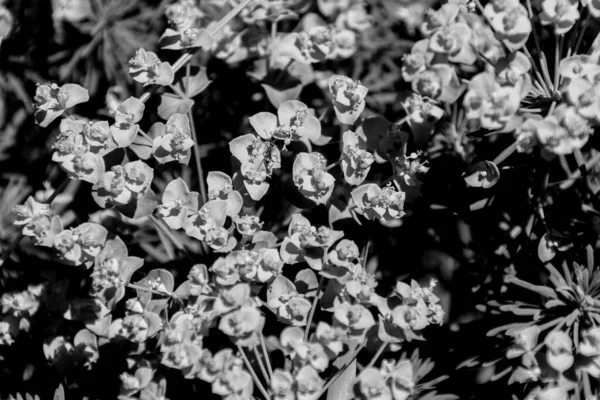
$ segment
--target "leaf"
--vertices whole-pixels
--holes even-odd
[[[286,101],[293,100],[298,98],[302,89],[302,85],[298,85],[291,88],[280,90],[276,89],[269,85],[265,84],[260,84],[264,88],[268,98],[271,103],[275,108],[279,108],[280,105]]]
[[[136,135],[136,136],[133,142],[129,147],[139,158],[145,160],[151,157],[152,153],[152,146],[153,142],[149,137],[142,135]]]
[[[198,67],[192,66],[190,69],[190,77],[184,76],[182,79],[181,84],[183,93],[186,93],[187,97],[190,99],[196,96],[205,90],[209,86],[212,81],[208,79],[205,67]]]
[[[65,395],[63,386],[60,384],[56,391],[55,391],[53,400],[65,400]]]
[[[177,113],[181,114],[185,114],[191,109],[194,104],[194,101],[189,99],[183,99],[173,94],[169,93],[165,93],[160,96],[160,103],[158,109],[158,115],[165,120],[167,120],[172,116]]]
[[[352,350],[337,359],[334,363],[334,365],[339,364],[343,365],[351,359],[354,358],[346,369],[329,388],[327,392],[327,400],[346,400],[352,397],[352,390],[354,382],[356,378],[356,360],[354,357],[354,350]]]
[[[308,297],[315,297],[318,286],[319,286],[317,278],[313,270],[306,268],[298,273],[295,278],[294,283],[298,292],[307,296]]]
[[[136,201],[121,207],[116,208],[126,217],[133,219],[140,219],[151,215],[158,205],[155,194],[152,190],[148,190],[143,196],[139,197]]]

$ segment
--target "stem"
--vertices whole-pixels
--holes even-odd
[[[186,99],[188,98],[186,94],[184,93],[178,88],[175,85],[171,84],[173,85],[169,85],[170,89],[182,99]]]
[[[289,67],[294,61],[293,59],[290,59],[283,69],[282,68],[275,79],[274,78],[273,85],[276,85],[281,79]]]
[[[549,72],[547,59],[544,53],[540,53],[540,62],[544,80],[550,92],[553,93],[555,89],[552,83],[552,80]]]
[[[270,378],[271,377],[273,376],[273,372],[270,360],[268,351],[267,350],[263,334],[261,332],[259,337],[261,345],[262,350],[264,354],[265,361],[267,365],[267,369],[269,373]]]
[[[532,20],[532,30],[535,44],[538,55],[542,55],[539,39],[535,25],[533,21],[534,16],[531,3],[531,0],[527,0],[526,3],[527,8],[529,15],[530,20]]]
[[[341,159],[327,166],[325,169],[327,171],[335,167],[341,163]]]
[[[153,139],[148,136],[145,132],[140,129],[138,129],[138,133],[145,138],[150,141],[153,142]]]
[[[260,370],[267,384],[270,384],[270,377],[267,372],[257,347],[257,345],[253,346],[253,351],[256,358],[258,362]]]
[[[560,188],[564,190],[565,189],[566,189],[572,185],[572,180],[578,179],[581,175],[581,171],[582,167],[577,170],[572,175],[567,178],[566,182],[561,183]],[[599,161],[600,163],[600,154],[597,154],[587,162],[584,165],[585,169],[588,171],[594,167]]]
[[[258,378],[247,357],[242,347],[238,344],[237,347],[246,367],[251,375],[255,384],[259,389],[265,398],[265,399],[270,400],[270,396],[269,395]]]
[[[271,27],[271,46],[272,46],[274,41],[275,41],[277,35],[278,21],[276,20],[272,22]]]
[[[550,89],[546,86],[546,83],[540,72],[540,71],[537,66],[533,57],[527,48],[528,47],[523,47],[523,50],[528,58],[529,58],[531,64],[538,81],[542,87],[542,88],[548,97],[551,97],[551,93]]]
[[[325,117],[329,112],[331,110],[331,106],[328,106],[325,110],[319,117],[319,122],[322,122]]]
[[[591,17],[589,14],[588,16],[584,21],[579,33],[579,35],[574,48],[571,54],[576,55],[578,51],[584,37],[585,32],[589,24]]]
[[[191,261],[195,264],[195,261],[185,248],[185,247],[172,233],[169,228],[164,226],[162,222],[152,215],[149,215],[148,218],[152,221],[156,228],[162,232],[175,246],[179,250]]]
[[[555,52],[554,75],[554,79],[553,84],[556,90],[558,90],[559,81],[560,77],[559,72],[560,56],[561,56],[564,38],[564,35],[560,35],[555,37]]]
[[[586,397],[586,399],[592,397],[592,393],[590,381],[589,376],[587,372],[583,372],[583,382],[584,394]]]
[[[194,153],[196,166],[198,174],[199,183],[201,196],[205,204],[208,200],[204,175],[202,166],[201,161],[200,148],[198,142],[196,130],[191,109],[188,113],[188,117],[190,121],[191,132],[194,143]]]
[[[321,275],[318,285],[317,292],[314,298],[308,318],[307,323],[304,334],[304,340],[307,341],[309,336],[310,328],[314,314],[315,313],[321,290],[321,286],[322,286],[324,281],[324,277],[322,276]]]
[[[497,165],[504,161],[507,158],[516,150],[518,144],[519,143],[515,142],[509,146],[493,160],[493,163]]]
[[[383,342],[380,346],[375,354],[370,361],[367,366],[364,367],[364,369],[366,369],[372,367],[384,351],[388,344],[387,342]]]
[[[44,203],[47,204],[51,204],[62,191],[68,184],[71,180],[71,179],[67,177],[61,183],[48,198]]]
[[[328,389],[341,375],[355,360],[361,350],[365,347],[365,343],[363,342],[356,350],[351,359],[338,371],[334,377],[330,379],[315,398],[320,398]]]

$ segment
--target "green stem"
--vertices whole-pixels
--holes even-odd
[[[325,169],[327,171],[335,167],[341,163],[341,159],[327,166]]]
[[[196,129],[191,110],[188,113],[188,117],[190,121],[191,132],[194,143],[194,155],[198,176],[201,196],[204,204],[208,201],[208,198],[206,190],[206,185],[202,166],[201,161],[200,147],[199,147]]]
[[[368,364],[363,368],[366,369],[372,367],[384,351],[388,344],[387,342],[383,342],[380,346],[377,351]]]
[[[264,338],[264,336],[261,332],[259,337],[262,349],[269,374],[269,375],[272,379],[273,374],[273,370],[271,364],[268,351],[267,350]]]
[[[579,35],[576,42],[575,46],[572,51],[571,54],[576,55],[578,51],[584,37],[585,32],[589,24],[591,19],[591,15],[587,15],[589,16],[584,20],[582,27],[580,29]]]
[[[240,345],[237,345],[238,351],[240,354],[249,373],[250,373],[255,384],[263,395],[266,400],[270,400],[270,397],[268,393],[258,378],[247,357],[243,349]]]
[[[259,365],[259,367],[264,378],[267,384],[270,384],[270,378],[265,368],[265,366],[263,362],[257,347],[257,345],[253,346],[253,351]]]
[[[559,70],[560,58],[562,53],[562,49],[564,40],[564,35],[560,35],[555,37],[555,54],[554,75],[554,79],[553,83],[555,90],[558,90],[560,77]]]
[[[324,278],[325,277],[321,276],[318,285],[317,292],[314,298],[308,318],[307,323],[304,334],[304,340],[307,341],[308,339],[309,334],[312,321],[318,303],[320,292],[321,294],[321,288],[324,282]]]

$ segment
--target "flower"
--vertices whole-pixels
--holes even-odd
[[[478,56],[473,41],[473,31],[465,22],[456,22],[435,30],[429,41],[429,49],[435,53],[446,55],[450,62],[472,65],[477,60]]]
[[[293,177],[294,183],[302,195],[318,204],[325,204],[328,200],[333,190],[335,182],[335,178],[326,171],[326,159],[319,153],[299,153],[296,157],[293,166]]]
[[[190,123],[187,115],[175,113],[171,116],[165,125],[158,123],[154,125],[155,129],[155,133],[160,136],[155,137],[152,144],[152,151],[154,158],[162,164],[173,161],[177,161],[186,165],[190,159],[191,149],[194,145],[194,141],[191,137]]]
[[[125,285],[128,284],[134,272],[143,266],[143,259],[136,257],[128,256],[128,250],[124,242],[118,236],[114,238],[107,240],[104,246],[96,255],[92,274],[92,289],[95,295],[100,298],[112,309],[125,295]]]
[[[392,400],[392,396],[391,391],[382,373],[378,370],[372,367],[370,367],[363,370],[358,377],[358,383],[357,381],[358,390],[364,400]]]
[[[65,84],[60,87],[54,83],[37,84],[36,94],[34,98],[35,102],[35,117],[36,123],[42,127],[47,127],[53,121],[61,115],[68,109],[73,107],[78,104],[89,101],[89,95],[87,90],[76,84]]]
[[[516,331],[512,335],[515,343],[507,350],[506,357],[511,359],[522,356],[526,354],[531,354],[537,344],[538,337],[540,332],[540,328],[536,325],[529,327]]]
[[[368,219],[380,219],[386,221],[400,218],[405,214],[404,207],[405,193],[401,191],[397,191],[391,183],[382,189],[377,184],[363,184],[351,192],[352,198],[354,202],[362,212]]]
[[[600,327],[595,327],[587,330],[582,334],[582,339],[579,344],[579,353],[583,355],[588,357],[593,356],[600,356]]]
[[[411,81],[413,91],[425,97],[442,102],[454,103],[462,93],[463,89],[458,80],[455,69],[451,66],[447,64],[435,64],[421,72]]]
[[[543,119],[541,115],[535,115],[537,116],[532,116],[524,120],[517,128],[514,133],[516,138],[517,146],[517,151],[526,153],[531,152],[534,147],[538,144],[538,134],[537,132],[540,121]]]
[[[171,66],[168,62],[162,62],[155,53],[146,51],[142,48],[139,48],[136,52],[135,56],[129,60],[129,73],[136,82],[143,83],[145,86],[153,84],[164,86],[170,85],[174,79],[174,72]]]
[[[484,72],[473,77],[470,82],[468,90],[464,98],[463,103],[466,110],[466,118],[474,120],[478,120],[482,128],[493,130],[503,128],[513,117],[519,109],[521,97],[521,89],[510,86],[502,86],[497,82],[492,74]]]
[[[231,177],[222,172],[216,171],[210,171],[207,176],[208,196],[209,200],[217,200],[215,199],[226,200],[228,203],[227,215],[233,218],[237,216],[242,208],[243,202],[241,194],[237,191],[233,189],[233,183]]]
[[[403,55],[403,63],[401,69],[403,79],[407,82],[412,82],[418,75],[426,70],[435,56],[433,52],[429,51],[429,39],[423,39],[418,41],[413,45],[409,54]]]
[[[189,28],[191,28],[197,24],[199,19],[203,17],[204,13],[199,9],[197,5],[193,2],[185,0],[181,0],[173,3],[166,7],[165,11],[165,15],[171,24],[175,27],[177,31],[184,31]]]
[[[138,161],[130,162],[122,166],[118,165],[111,168],[111,170],[104,173],[98,183],[93,189],[97,189],[94,198],[100,207],[106,207],[108,203],[117,206],[125,206],[134,202],[139,198],[143,197],[150,189],[150,185],[153,178],[153,170],[146,164],[139,160]]]
[[[158,206],[157,212],[171,229],[182,229],[188,217],[198,211],[199,203],[199,194],[196,192],[190,192],[186,183],[181,178],[177,178],[169,183],[164,190],[162,198],[162,204]]]
[[[52,214],[49,205],[36,201],[31,195],[23,205],[18,205],[13,208],[13,212],[16,216],[15,225],[22,226],[22,234],[31,237],[36,245],[41,246],[49,247],[53,246],[55,235],[62,231],[62,224],[59,217]]]
[[[242,307],[221,317],[219,328],[222,332],[231,337],[234,343],[244,346],[256,345],[258,340],[255,334],[260,331],[261,331],[264,324],[264,318],[256,307],[250,306],[242,306]]]
[[[298,400],[317,400],[325,382],[313,367],[307,365],[300,368],[295,377],[296,383],[296,395]]]
[[[280,250],[281,259],[287,264],[294,264],[305,261],[315,270],[321,270],[323,265],[323,259],[327,251],[335,242],[343,237],[343,232],[332,230],[326,227],[313,227],[307,219],[299,214],[294,214],[288,229],[288,237],[284,238]]]
[[[84,263],[89,267],[104,245],[109,232],[103,226],[93,223],[88,222],[80,225],[76,228],[65,230],[55,236],[54,241],[54,247],[60,252],[59,256],[63,261],[76,266]]]
[[[278,368],[274,370],[270,385],[274,400],[295,400],[294,389],[294,378],[290,372]]]
[[[577,109],[568,105],[563,103],[556,107],[553,114],[546,116],[543,121],[540,121],[537,130],[538,139],[543,148],[552,153],[559,154],[570,154],[576,149],[580,149],[588,140],[590,135],[593,131],[588,122],[579,114]]]
[[[544,343],[547,349],[546,358],[550,366],[559,372],[564,372],[572,366],[574,361],[574,357],[572,351],[572,346],[573,344],[571,339],[567,333],[562,331],[552,331],[545,338]]]
[[[531,89],[531,78],[528,73],[531,68],[531,64],[528,58],[521,52],[513,52],[506,57],[500,58],[495,66],[495,70],[498,83],[503,86],[511,86],[520,88],[520,97],[525,98]]]
[[[352,304],[345,302],[335,308],[333,318],[333,327],[340,327],[345,330],[349,336],[364,337],[370,328],[375,325],[375,321],[370,311],[365,307],[359,304]]]
[[[277,116],[268,112],[261,112],[250,117],[249,121],[258,136],[265,140],[275,139],[282,140],[288,145],[290,141],[307,140],[315,140],[319,138],[321,134],[321,126],[319,121],[304,103],[296,100],[289,100],[284,102],[278,107]]]
[[[484,14],[489,20],[493,29],[496,33],[497,38],[505,44],[509,50],[514,51],[519,49],[524,46],[532,30],[532,26],[526,8],[520,4],[518,0],[495,0],[485,5]]]
[[[596,77],[600,75],[600,67],[592,55],[579,54],[564,58],[560,61],[559,68],[560,75],[563,77],[562,84],[563,90],[568,89],[571,81],[576,78],[581,78],[593,83],[596,82]]]
[[[346,182],[352,185],[360,185],[366,178],[371,166],[375,160],[374,156],[367,151],[367,140],[365,136],[362,132],[358,133],[351,131],[345,131],[342,136],[343,144],[343,148],[341,164]]]
[[[267,305],[276,314],[279,319],[287,323],[298,326],[304,326],[307,322],[307,317],[311,307],[311,302],[297,292],[294,284],[288,279],[279,274],[270,284],[267,291]]]
[[[222,200],[211,200],[203,205],[197,212],[189,212],[183,226],[187,235],[195,238],[199,240],[204,240],[209,231],[214,228],[222,228],[227,217],[227,209],[228,205],[226,201]]]
[[[132,144],[139,129],[139,125],[137,124],[142,118],[145,107],[144,103],[138,99],[133,97],[130,97],[121,103],[114,112],[115,123],[110,128],[111,136],[117,146],[117,147],[124,148]]]
[[[254,215],[244,215],[240,216],[237,216],[234,220],[237,229],[240,234],[248,236],[252,236],[256,234],[262,227],[263,223],[258,216]]]
[[[556,35],[563,35],[569,31],[580,17],[580,14],[578,10],[579,2],[571,0],[543,0],[541,5],[543,10],[540,14],[541,25],[553,25]]]
[[[223,370],[212,383],[212,389],[213,393],[222,396],[224,400],[249,399],[253,391],[253,383],[251,375],[243,368],[241,360],[237,359],[236,361],[228,365],[227,369]]]
[[[358,81],[355,81],[343,75],[332,75],[328,81],[329,90],[333,98],[334,109],[337,117],[342,124],[351,125],[359,118],[365,107],[365,99],[368,89]]]
[[[459,14],[460,8],[455,4],[448,3],[443,5],[437,10],[430,9],[426,12],[424,21],[421,26],[421,30],[425,36],[430,36],[440,29],[448,26],[456,21]]]
[[[208,30],[190,27],[179,31],[167,28],[159,40],[160,45],[162,49],[175,50],[180,50],[192,48],[202,48],[207,50],[211,48],[215,42],[215,40]]]
[[[161,328],[161,319],[157,314],[150,312],[146,312],[142,314],[136,313],[130,314],[121,319],[114,320],[110,326],[108,333],[108,338],[122,338],[135,343],[141,343],[145,341],[150,337],[154,336]]]
[[[288,34],[280,43],[276,52],[282,55],[290,57],[300,62],[307,63],[316,63],[332,57],[335,46],[333,42],[333,33],[331,28],[326,26],[316,26],[306,31],[297,32]]]
[[[264,141],[260,138],[252,134],[248,134],[236,138],[230,141],[229,145],[231,153],[241,164],[240,172],[243,178],[244,186],[253,200],[258,201],[265,195],[268,190],[269,186],[267,179],[272,173],[273,169],[281,167],[279,150],[273,143]]]
[[[596,83],[593,83],[586,79],[576,77],[570,80],[569,84],[566,87],[566,97],[570,104],[574,106],[579,114],[583,117],[590,120],[600,121],[600,84]]]

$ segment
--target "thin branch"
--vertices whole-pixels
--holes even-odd
[[[240,345],[237,345],[238,350],[244,362],[246,367],[251,375],[253,380],[255,384],[261,392],[266,400],[270,400],[271,399],[268,393],[258,378],[247,357],[243,349]]]
[[[309,336],[310,328],[318,302],[320,293],[321,293],[321,288],[324,282],[324,278],[325,277],[321,276],[318,285],[317,292],[314,298],[308,318],[307,323],[304,334],[304,340],[307,341]]]

